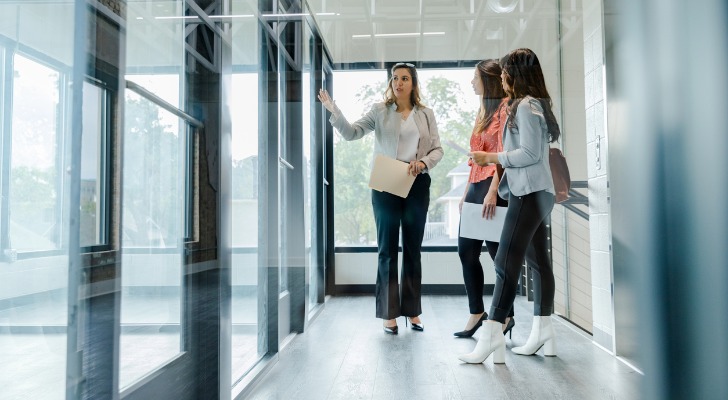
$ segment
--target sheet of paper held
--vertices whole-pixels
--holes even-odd
[[[408,174],[408,166],[409,164],[380,154],[375,159],[369,183],[369,187],[375,190],[387,192],[406,199],[416,177]]]
[[[490,219],[482,218],[482,204],[464,202],[462,208],[460,226],[460,236],[473,239],[490,241],[495,242],[499,242],[507,210],[507,207],[496,207],[495,215]]]

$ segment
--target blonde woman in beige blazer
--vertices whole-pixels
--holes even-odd
[[[406,199],[389,193],[372,190],[372,202],[377,232],[378,252],[378,268],[375,293],[376,301],[376,317],[382,319],[384,332],[390,334],[398,334],[396,317],[407,316],[413,330],[424,331],[424,326],[421,319],[421,249],[430,197],[429,191],[431,180],[428,172],[437,165],[443,155],[434,112],[420,102],[419,84],[415,65],[407,63],[394,64],[385,95],[385,101],[374,105],[369,112],[357,121],[350,123],[342,114],[325,89],[321,89],[318,96],[324,107],[332,113],[330,121],[343,138],[348,141],[360,139],[373,131],[375,136],[374,157],[380,154],[408,163],[408,172],[417,177]],[[401,284],[398,284],[398,252],[400,225],[402,229],[402,246],[403,252]]]

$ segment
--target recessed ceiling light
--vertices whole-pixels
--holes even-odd
[[[390,33],[374,34],[373,36],[378,38],[395,37],[408,37],[429,36],[434,36],[445,35],[445,32],[422,32],[424,33],[416,32],[412,32],[408,33]],[[372,35],[368,34],[361,34],[357,35],[352,35],[352,38],[371,38]]]

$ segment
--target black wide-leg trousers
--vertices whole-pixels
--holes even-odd
[[[420,174],[416,178],[407,197],[403,198],[389,193],[372,190],[372,202],[377,232],[378,250],[378,267],[375,293],[376,301],[376,318],[393,319],[403,315],[413,317],[420,315],[422,311],[421,302],[421,281],[422,277],[421,250],[430,197],[430,187],[431,179],[428,174]],[[403,258],[400,284],[398,284],[398,253],[400,225],[402,233],[402,246]]]

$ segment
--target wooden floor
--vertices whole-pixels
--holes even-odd
[[[332,297],[326,302],[324,311],[311,323],[306,332],[299,335],[280,352],[278,362],[255,386],[247,398],[258,400],[269,399],[454,399],[636,399],[640,397],[640,387],[643,377],[613,356],[593,344],[590,337],[559,317],[552,317],[557,338],[557,357],[544,357],[541,350],[534,356],[521,356],[511,352],[510,348],[525,343],[531,328],[532,304],[519,296],[516,302],[516,323],[512,339],[506,338],[506,365],[494,365],[490,356],[483,364],[469,365],[457,360],[457,354],[470,352],[476,344],[475,339],[455,339],[452,333],[463,328],[467,317],[467,302],[465,296],[424,296],[423,304],[424,333],[405,329],[403,318],[398,319],[400,334],[395,336],[383,334],[380,320],[374,318],[374,299],[369,296],[354,297]]]

